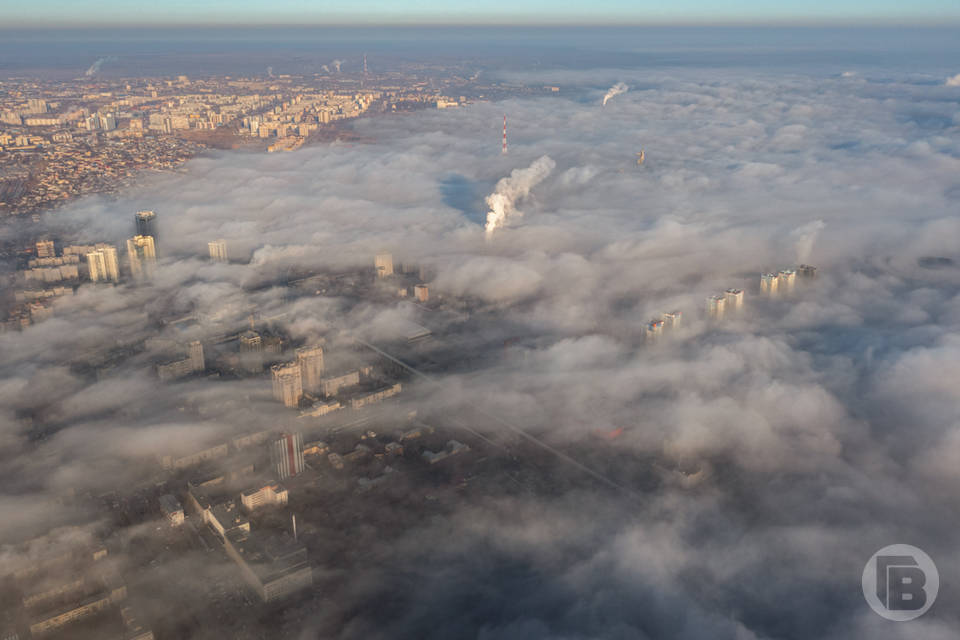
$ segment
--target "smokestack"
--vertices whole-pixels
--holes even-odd
[[[609,100],[616,96],[621,94],[627,92],[629,88],[626,84],[622,82],[618,82],[607,91],[602,101],[602,105],[605,106]]]
[[[297,537],[296,520],[295,514],[292,514],[292,523],[293,537],[295,542],[297,541]]]
[[[503,131],[502,150],[502,154],[505,155],[508,153],[507,138],[507,121],[506,116],[504,113],[503,124]]]
[[[530,190],[549,175],[556,165],[552,159],[545,155],[536,160],[527,169],[514,169],[510,176],[501,179],[496,185],[495,192],[486,198],[486,202],[491,209],[488,213],[485,228],[488,239],[492,236],[493,231],[504,226],[507,218],[514,214],[516,202],[529,194]]]

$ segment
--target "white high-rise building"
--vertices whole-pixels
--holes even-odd
[[[712,318],[716,319],[720,319],[724,316],[726,303],[726,298],[721,295],[715,295],[707,298],[706,302],[708,315]]]
[[[147,236],[137,235],[132,238],[127,240],[128,255],[130,263],[131,272],[134,278],[138,280],[146,279],[152,276],[156,265],[156,256],[154,240],[153,236]]]
[[[104,281],[119,282],[119,266],[118,253],[116,248],[110,245],[103,244],[95,245],[95,251],[86,254],[90,278],[92,282]]]
[[[794,290],[796,279],[796,272],[791,269],[780,270],[778,274],[779,285],[779,289],[784,292],[789,293]]]
[[[219,239],[208,243],[209,257],[216,262],[228,262],[227,249],[225,240]]]
[[[273,394],[274,398],[289,407],[298,407],[302,393],[302,383],[301,370],[298,363],[275,364],[271,369],[273,377]]]
[[[778,283],[779,285],[777,274],[771,273],[764,273],[766,274],[761,274],[760,285],[761,292],[774,297],[778,291]]]
[[[204,352],[202,344],[200,341],[192,341],[189,346],[189,358],[193,372],[201,372],[205,370],[205,365]]]
[[[297,360],[301,373],[302,388],[307,391],[316,392],[320,390],[324,371],[324,367],[323,350],[321,346],[313,346],[311,347],[303,347],[296,350]]]
[[[666,328],[673,329],[677,329],[680,327],[682,319],[682,312],[678,310],[666,313],[663,317]]]
[[[375,260],[375,265],[377,277],[383,278],[394,274],[392,254],[385,252],[381,252],[376,255]]]
[[[724,294],[726,311],[737,311],[742,309],[744,300],[744,291],[741,289],[735,288],[731,288],[726,290]]]

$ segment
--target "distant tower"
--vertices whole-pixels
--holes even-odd
[[[135,215],[136,235],[145,236],[150,236],[154,238],[154,243],[156,246],[157,240],[156,215],[154,211],[148,211],[144,210],[136,213]]]
[[[275,364],[271,369],[273,377],[273,395],[275,399],[282,402],[286,407],[298,407],[302,393],[302,379],[300,366],[296,363]]]
[[[734,288],[730,288],[725,291],[724,296],[726,301],[725,305],[727,309],[734,312],[740,310],[743,306],[744,296],[744,292],[742,289]]]
[[[194,372],[201,372],[205,370],[205,363],[202,343],[199,341],[192,341],[189,346],[189,356],[191,367]]]
[[[761,292],[771,296],[776,296],[778,289],[778,281],[777,274],[771,273],[763,273],[760,278],[760,286]]]
[[[134,278],[138,280],[149,278],[153,273],[156,262],[156,256],[154,238],[148,235],[138,235],[126,241],[131,271]]]
[[[637,165],[642,165],[644,162],[645,158],[645,154],[644,150],[641,150],[640,152],[636,154],[637,156]]]
[[[796,279],[796,272],[791,269],[785,269],[778,272],[779,290],[789,293],[793,291]]]
[[[282,435],[279,439],[273,442],[271,453],[272,462],[278,478],[281,481],[303,472],[304,468],[303,445],[302,437],[300,433]]]
[[[507,138],[507,123],[506,116],[504,113],[503,124],[503,131],[502,150],[502,154],[505,155],[508,153]]]
[[[227,262],[228,260],[225,240],[220,239],[214,241],[208,242],[208,249],[211,260],[218,262]]]
[[[323,348],[319,346],[305,347],[296,350],[297,359],[301,373],[302,389],[313,392],[319,391],[324,370]]]
[[[381,278],[394,275],[392,254],[385,252],[380,252],[375,257],[375,265],[377,277]]]
[[[720,319],[724,316],[726,299],[724,296],[718,295],[707,297],[706,303],[708,315],[714,319]]]
[[[366,77],[368,71],[367,64],[367,59],[366,54],[363,54],[363,73]]]

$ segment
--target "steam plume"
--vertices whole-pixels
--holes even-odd
[[[544,155],[533,162],[527,169],[514,169],[509,176],[498,181],[494,192],[486,198],[486,202],[490,209],[487,215],[486,231],[488,239],[495,229],[503,227],[506,221],[515,211],[515,203],[529,194],[530,190],[548,176],[557,164],[548,156]]]
[[[602,103],[604,107],[610,99],[616,96],[628,91],[629,87],[628,85],[622,82],[618,82],[608,90],[604,97]]]
[[[341,71],[341,66],[343,62],[343,61],[338,59],[331,62],[332,66],[334,67],[334,71],[338,73]]]
[[[321,65],[321,70],[326,73],[329,73],[330,71],[329,66],[325,64],[323,65]]]
[[[93,76],[99,71],[103,64],[109,62],[113,62],[117,60],[116,58],[112,56],[98,58],[85,72],[83,76],[88,77]]]
[[[955,87],[960,87],[960,73],[954,76],[947,79],[945,83],[946,86]]]
[[[814,244],[820,232],[825,226],[824,220],[815,220],[794,230],[790,235],[796,238],[796,243],[797,259],[798,263],[806,263],[809,259]]]

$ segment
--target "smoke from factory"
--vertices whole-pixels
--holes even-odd
[[[103,64],[110,62],[116,61],[116,58],[112,56],[98,58],[84,73],[84,77],[89,77],[93,76],[98,73]]]
[[[323,65],[321,65],[321,70],[325,73],[329,73],[330,71],[329,66],[325,64]]]
[[[335,72],[339,73],[341,70],[341,66],[343,62],[343,61],[338,59],[331,62]]]
[[[826,226],[824,220],[816,220],[801,226],[792,231],[790,235],[796,239],[795,245],[798,263],[805,263],[809,261],[813,246],[821,230]]]
[[[602,105],[605,106],[609,100],[616,96],[624,93],[629,90],[629,86],[622,82],[618,82],[607,91],[603,98]]]
[[[527,196],[531,189],[547,177],[557,165],[549,156],[544,155],[537,159],[528,167],[524,169],[514,169],[509,176],[498,181],[494,192],[486,198],[486,202],[490,209],[488,213],[485,229],[488,237],[492,235],[493,231],[504,226],[506,220],[514,214],[517,201]]]

